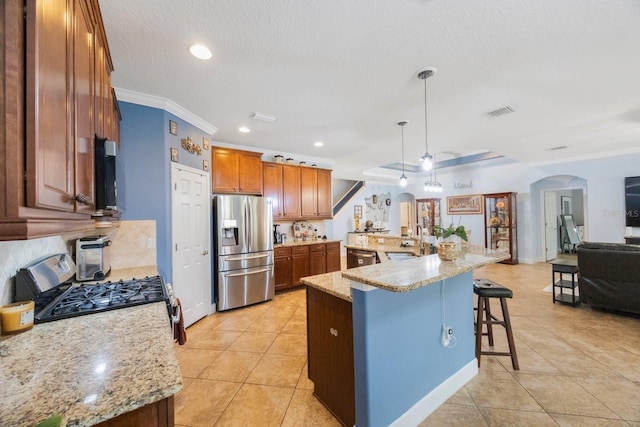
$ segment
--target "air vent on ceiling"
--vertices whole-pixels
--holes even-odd
[[[252,112],[249,117],[253,119],[255,119],[263,121],[270,123],[274,123],[278,118],[273,116],[269,116],[269,115],[256,112]]]
[[[515,112],[514,111],[512,107],[506,106],[486,113],[486,115],[493,118],[502,116],[508,114]]]

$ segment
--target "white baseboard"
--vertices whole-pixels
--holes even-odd
[[[392,427],[414,427],[419,424],[439,407],[443,403],[453,395],[469,381],[478,374],[478,363],[476,358],[472,358],[474,359],[434,389],[415,404],[406,412],[389,425]]]

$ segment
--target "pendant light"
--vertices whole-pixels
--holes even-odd
[[[443,192],[443,188],[441,184],[437,180],[436,164],[434,155],[432,175],[430,173],[430,180],[425,183],[424,187],[424,191],[428,192],[441,193]]]
[[[426,67],[418,72],[417,78],[424,81],[424,90],[425,94],[424,101],[425,123],[425,154],[421,158],[423,170],[427,171],[431,170],[433,166],[433,156],[429,153],[428,148],[427,123],[427,98],[426,83],[426,79],[432,76],[436,73],[436,69],[433,67]]]
[[[402,174],[400,178],[400,186],[404,188],[407,184],[407,178],[405,175],[404,148],[404,126],[409,122],[407,121],[401,121],[397,123],[401,128],[402,146]]]

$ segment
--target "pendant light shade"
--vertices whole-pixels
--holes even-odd
[[[442,185],[437,181],[436,166],[437,168],[434,157],[433,168],[433,172],[430,174],[429,181],[425,182],[424,191],[428,192],[437,193],[442,193],[443,189]]]
[[[436,69],[432,67],[427,67],[417,73],[417,78],[424,81],[424,101],[425,123],[425,154],[421,158],[423,170],[427,171],[431,170],[433,166],[433,156],[429,153],[428,146],[427,121],[427,98],[426,83],[426,79],[432,76],[436,73]]]
[[[405,173],[404,150],[404,126],[409,122],[407,121],[401,121],[397,123],[401,128],[401,139],[402,143],[401,147],[402,151],[402,174],[400,178],[400,184],[401,188],[406,186],[408,182],[407,177],[406,178],[404,171]]]

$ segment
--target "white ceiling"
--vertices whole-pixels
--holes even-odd
[[[427,80],[428,150],[442,159],[473,152],[490,151],[524,163],[537,164],[640,151],[640,0],[401,0],[99,0],[115,69],[111,80],[116,87],[170,99],[216,127],[215,141],[251,147],[264,152],[282,152],[334,160],[334,177],[362,179],[364,171],[401,161],[400,120],[410,120],[405,129],[405,160],[414,162],[425,152],[424,86],[415,73],[426,66],[437,67],[437,75]],[[207,44],[214,54],[209,62],[192,58],[187,48],[195,42]],[[272,125],[248,117],[254,111],[279,117]],[[508,105],[516,112],[496,118],[487,118],[486,113]],[[236,130],[243,125],[252,129],[245,135]],[[321,149],[312,146],[317,139],[326,143]],[[562,150],[549,150],[559,146],[568,146]]]

